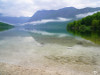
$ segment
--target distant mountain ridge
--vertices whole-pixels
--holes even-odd
[[[89,7],[81,9],[79,9],[72,7],[66,7],[61,9],[55,10],[44,10],[38,11],[30,18],[29,22],[36,21],[44,19],[57,19],[58,17],[67,18],[76,18],[76,15],[85,13],[92,12],[100,10],[100,7],[94,8]]]
[[[30,18],[31,17],[13,17],[3,16],[0,12],[0,22],[3,22],[16,25],[27,22]]]

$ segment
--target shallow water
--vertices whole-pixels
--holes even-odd
[[[78,70],[78,74],[80,72],[82,73],[78,75],[85,75],[85,74],[89,75],[93,75],[93,72],[96,71],[100,74],[100,46],[97,45],[90,41],[79,37],[75,37],[69,34],[61,33],[52,33],[44,31],[32,30],[22,29],[14,28],[16,29],[7,30],[9,31],[0,32],[0,62],[12,64],[18,65],[35,68],[39,68],[43,69],[59,71],[75,71],[76,75]],[[65,75],[67,74],[63,74],[61,75]],[[70,74],[73,75],[75,74]],[[87,74],[88,73],[90,74]]]

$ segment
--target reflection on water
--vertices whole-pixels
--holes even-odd
[[[11,27],[0,27],[0,31],[3,31],[11,29]]]
[[[67,30],[75,36],[80,36],[80,37],[85,39],[88,40],[92,41],[93,42],[96,44],[100,45],[100,33],[97,31],[96,30],[91,32],[87,32],[83,33],[85,32],[82,33],[76,30]]]
[[[81,38],[75,37],[69,34],[65,34],[61,33],[63,34],[59,33],[61,34],[56,33],[52,34],[54,33],[51,34],[47,33],[49,34],[45,33],[41,34],[42,33],[38,33],[34,32],[36,33],[32,32],[29,32],[32,37],[38,42],[42,44],[61,44],[59,45],[71,46],[69,47],[76,45],[89,46],[97,46],[90,41],[88,41],[86,40]]]

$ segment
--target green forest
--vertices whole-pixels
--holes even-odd
[[[10,29],[14,27],[14,26],[4,23],[0,22],[0,31],[2,31]]]
[[[67,31],[75,35],[77,35],[89,40],[90,40],[98,44],[100,44],[100,12],[98,12],[94,14],[81,19],[73,22],[68,23],[67,26]]]

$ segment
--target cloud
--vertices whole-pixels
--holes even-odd
[[[60,17],[56,18],[58,19],[45,19],[37,21],[25,23],[23,25],[31,24],[34,25],[46,23],[51,22],[59,22],[70,21],[71,19],[64,18]]]
[[[32,0],[1,0],[0,3],[0,13],[2,13],[4,17],[5,16],[14,16],[12,17],[16,16],[17,17],[24,16],[28,17],[26,16],[32,16],[34,10],[38,8],[35,6],[33,7],[34,4]]]
[[[92,12],[81,14],[76,15],[76,18],[82,18],[93,14],[100,11],[100,10],[98,11]]]
[[[92,7],[100,7],[100,1],[98,0],[0,0],[0,13],[1,13],[5,16],[17,16],[18,17],[23,16],[27,16],[25,17],[30,16],[31,16],[38,10],[47,9],[45,10],[55,9],[59,9],[64,7],[68,7],[72,6],[77,8]]]

